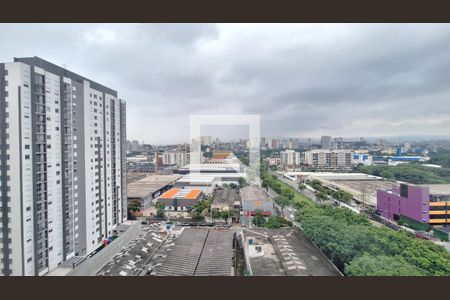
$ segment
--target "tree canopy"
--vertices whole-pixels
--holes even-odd
[[[406,163],[393,166],[380,165],[374,166],[368,166],[360,165],[355,168],[354,172],[359,172],[382,177],[416,184],[441,184],[450,183],[450,168],[431,168],[413,163]]]
[[[374,275],[425,275],[446,276],[450,275],[450,255],[446,249],[429,241],[417,239],[409,233],[404,231],[395,231],[385,226],[373,226],[367,216],[356,214],[348,209],[326,205],[318,204],[279,180],[274,176],[263,172],[262,177],[266,184],[280,195],[283,189],[290,189],[294,194],[294,198],[289,200],[289,204],[296,209],[296,219],[302,226],[305,235],[317,245],[333,262],[344,274],[353,276]]]

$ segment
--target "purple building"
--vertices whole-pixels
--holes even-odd
[[[387,219],[397,221],[401,221],[419,229],[427,228],[431,225],[448,225],[450,217],[450,185],[416,185],[402,184],[398,187],[395,187],[387,191],[377,190],[377,209],[381,214],[381,216]]]

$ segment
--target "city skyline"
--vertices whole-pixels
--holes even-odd
[[[446,104],[450,91],[447,86],[450,39],[448,24],[312,24],[255,25],[221,24],[29,24],[2,24],[0,33],[4,46],[0,52],[1,61],[12,61],[13,57],[38,56],[91,78],[104,85],[116,87],[127,101],[127,135],[130,140],[135,139],[151,144],[164,144],[188,142],[190,114],[252,113],[261,114],[261,136],[280,136],[320,138],[323,134],[338,137],[405,136],[416,135],[445,136],[450,122],[450,110]],[[50,43],[54,40],[61,40],[58,44]],[[35,34],[45,30],[45,35]]]

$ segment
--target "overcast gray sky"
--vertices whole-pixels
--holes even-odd
[[[266,136],[312,137],[326,135],[349,137],[360,136],[402,135],[446,135],[450,133],[450,25],[445,24],[261,24],[9,24],[0,24],[0,62],[9,62],[15,57],[36,55],[115,89],[127,103],[128,138],[151,143],[175,143],[189,140],[189,114],[212,114],[241,113],[261,115],[262,134]]]

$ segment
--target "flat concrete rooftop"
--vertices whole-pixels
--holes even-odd
[[[419,185],[417,186],[428,187],[429,189],[430,194],[439,195],[450,195],[450,184],[426,184],[422,185]]]
[[[213,201],[212,206],[217,206],[228,205],[233,206],[238,197],[237,189],[233,189],[224,187],[224,188],[220,189],[220,188],[216,190],[216,194]]]
[[[320,251],[310,240],[305,237],[302,231],[296,228],[281,228],[277,229],[257,228],[244,228],[243,232],[245,240],[245,247],[248,247],[248,240],[252,238],[254,246],[259,246],[262,251],[249,256],[250,265],[254,276],[341,276],[341,274],[336,268]]]
[[[263,192],[262,188],[257,185],[249,185],[245,186],[241,189],[242,193],[242,201],[263,201],[268,200],[268,199],[267,195]]]

